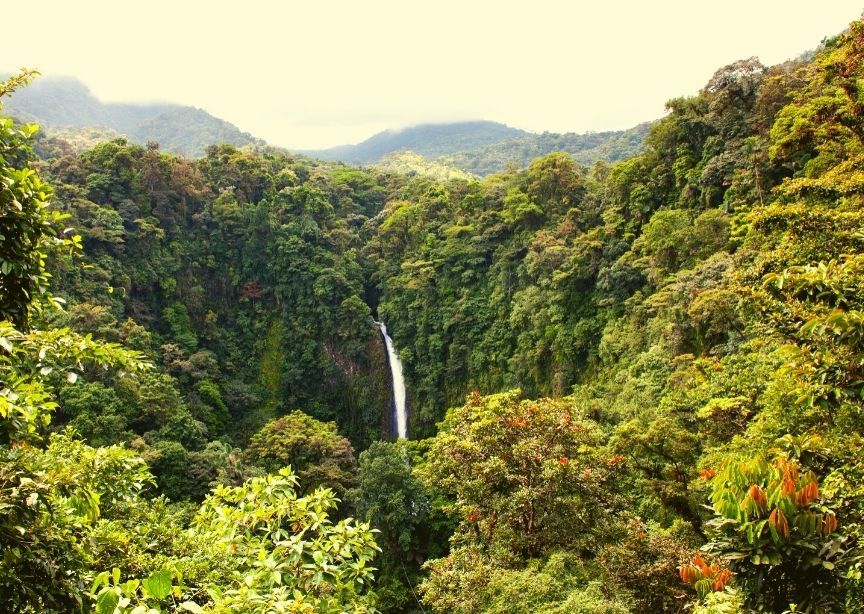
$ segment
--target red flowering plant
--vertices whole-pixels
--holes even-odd
[[[619,475],[625,462],[622,457],[607,457],[602,447],[602,433],[594,422],[581,418],[571,402],[554,399],[525,400],[517,390],[488,396],[469,395],[466,404],[449,411],[419,473],[424,480],[453,501],[449,509],[461,522],[455,540],[480,540],[487,546],[498,545],[527,558],[535,558],[555,549],[587,541],[590,533],[612,517]]]
[[[747,595],[760,595],[760,605],[767,604],[781,612],[794,602],[804,611],[817,605],[809,603],[816,587],[824,588],[843,581],[846,576],[844,568],[851,564],[854,554],[851,542],[838,531],[840,524],[830,502],[821,495],[817,474],[801,467],[797,461],[779,454],[771,460],[761,457],[746,461],[731,460],[723,465],[712,478],[711,504],[715,515],[706,525],[713,539],[703,549],[717,561],[709,565],[702,556],[680,569],[681,579],[694,586],[701,597],[713,590],[722,590],[734,574],[736,584],[746,589]],[[818,595],[832,592],[819,590]]]
[[[723,590],[732,577],[732,571],[716,562],[709,565],[701,554],[697,554],[694,558],[692,563],[681,566],[679,572],[682,581],[694,587],[701,599],[711,592]]]

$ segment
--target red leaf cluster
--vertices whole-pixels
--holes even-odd
[[[683,565],[679,570],[680,579],[693,587],[698,582],[704,579],[708,579],[711,583],[711,590],[716,591],[722,590],[732,578],[732,572],[727,568],[721,567],[718,563],[708,564],[699,553],[694,558],[693,563],[687,565]]]

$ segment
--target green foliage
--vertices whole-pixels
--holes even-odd
[[[67,610],[76,607],[83,599],[84,575],[89,568],[92,555],[88,540],[94,527],[102,517],[112,515],[128,501],[136,499],[144,486],[153,481],[142,460],[133,453],[116,446],[94,449],[65,436],[54,436],[45,451],[25,446],[0,447],[2,474],[0,481],[0,537],[5,553],[0,566],[0,606],[9,611]]]
[[[194,352],[198,344],[198,340],[191,326],[191,322],[188,311],[184,305],[179,303],[174,303],[165,309],[164,314],[164,318],[171,330],[172,338],[177,341],[182,348],[189,352]]]
[[[305,162],[278,152],[241,152],[228,146],[213,147],[204,161],[192,162],[118,140],[47,164],[59,189],[55,207],[71,216],[69,224],[82,230],[84,249],[82,267],[60,258],[49,263],[70,306],[69,314],[55,316],[55,320],[109,339],[136,345],[160,366],[134,384],[101,374],[80,393],[69,391],[63,399],[55,422],[72,426],[93,443],[131,442],[154,464],[160,484],[169,484],[172,497],[201,498],[224,464],[221,458],[202,452],[208,441],[221,436],[240,446],[265,422],[299,401],[318,417],[336,419],[353,440],[365,445],[375,436],[387,408],[388,390],[370,309],[362,299],[363,281],[356,254],[360,224],[383,203],[381,180],[361,171],[317,167],[313,178]],[[316,384],[323,373],[327,386]]]
[[[276,471],[289,465],[307,489],[312,490],[321,485],[332,488],[340,497],[354,481],[355,462],[353,448],[348,440],[338,434],[336,423],[319,421],[296,409],[286,416],[268,423],[251,438],[247,451],[250,460],[270,471]]]
[[[418,175],[429,177],[437,181],[448,181],[452,179],[469,179],[470,175],[444,163],[437,161],[428,160],[421,155],[410,151],[398,151],[386,155],[377,162],[376,166],[385,170],[411,177]]]
[[[802,471],[796,462],[779,456],[772,463],[760,458],[746,463],[731,461],[716,475],[711,497],[716,517],[709,525],[714,535],[706,548],[722,558],[736,574],[736,582],[746,590],[747,602],[768,611],[782,609],[794,603],[806,611],[829,611],[842,605],[843,584],[856,560],[851,540],[840,532],[837,517],[828,500],[820,495],[818,479],[812,471]]]
[[[90,592],[95,612],[157,612],[268,612],[277,611],[322,612],[374,612],[369,587],[375,570],[369,565],[377,550],[370,526],[347,519],[334,524],[329,515],[338,503],[329,489],[319,489],[304,497],[297,497],[295,476],[286,468],[276,475],[254,478],[236,487],[217,486],[198,510],[187,529],[173,529],[172,539],[146,543],[148,550],[158,545],[161,554],[146,562],[140,578],[123,581],[120,567],[94,575]],[[114,539],[131,530],[138,532],[167,530],[169,519],[143,515],[139,508],[148,504],[140,499],[134,509],[140,524],[113,528]],[[138,537],[126,534],[135,541],[159,537],[142,534]]]
[[[694,607],[693,614],[737,614],[745,610],[743,600],[740,592],[712,592],[701,602]]]
[[[504,548],[524,557],[532,558],[560,546],[577,543],[586,531],[603,521],[605,506],[611,505],[613,492],[605,487],[617,472],[618,459],[604,461],[598,452],[599,434],[595,425],[578,419],[569,403],[545,399],[536,401],[520,400],[518,391],[484,397],[474,394],[465,406],[450,410],[431,446],[421,470],[423,480],[454,499],[452,511],[462,521],[458,534],[471,534],[492,547]]]
[[[114,442],[126,439],[130,436],[128,429],[127,407],[116,391],[97,381],[80,382],[75,385],[61,388],[59,392],[59,405],[54,417],[55,424],[59,422],[65,423],[79,435],[95,446],[109,445]]]
[[[864,525],[862,362],[864,351],[860,97],[864,27],[857,22],[813,56],[767,69],[752,57],[719,69],[697,96],[669,101],[669,113],[649,128],[642,153],[626,161],[583,168],[567,153],[552,153],[483,180],[329,166],[274,150],[243,151],[221,144],[194,162],[117,140],[43,164],[55,185],[54,209],[82,234],[81,262],[50,255],[47,208],[35,192],[28,223],[40,233],[16,258],[41,276],[48,266],[70,306],[68,313],[36,309],[46,298],[16,299],[14,322],[0,325],[2,500],[5,580],[15,596],[6,609],[142,608],[262,611],[432,610],[460,612],[783,611],[861,611]],[[371,443],[387,430],[390,387],[372,315],[387,322],[405,365],[415,442]],[[56,430],[68,424],[94,445],[128,442],[134,453],[119,447],[93,448],[65,433],[40,444],[52,413]],[[3,168],[28,169],[26,148],[17,132]],[[361,523],[330,520],[341,497],[340,519],[353,508],[380,533]]]
[[[620,614],[631,611],[622,595],[613,593],[599,582],[589,580],[591,573],[575,555],[555,552],[546,562],[533,561],[523,569],[510,569],[499,567],[472,548],[457,548],[452,552],[447,565],[436,569],[432,579],[422,586],[424,602],[436,611],[466,614],[473,612],[493,612],[501,614],[512,612],[525,613],[542,612],[548,614],[563,614],[569,612],[582,612],[596,614]]]
[[[401,440],[395,443],[377,441],[360,454],[355,488],[346,493],[358,515],[378,531],[376,540],[381,550],[376,588],[379,609],[385,612],[410,611],[416,598],[413,587],[422,580],[418,562],[446,551],[444,543],[449,532],[449,524],[436,506],[434,493],[425,487],[413,473],[409,444]]]
[[[535,159],[553,152],[567,152],[582,164],[591,164],[599,160],[614,162],[640,154],[650,126],[647,122],[625,131],[556,134],[552,133],[532,134],[492,122],[458,122],[449,124],[429,124],[410,127],[397,131],[386,131],[373,136],[359,144],[309,152],[312,156],[349,163],[374,163],[380,167],[410,176],[416,174],[430,176],[440,181],[472,174],[482,176],[503,172],[514,167],[526,167]]]
[[[165,500],[148,501],[142,494],[156,483],[173,498],[191,497],[185,477],[212,461],[218,479],[231,482],[246,473],[233,450],[211,445],[197,456],[189,451],[203,446],[205,429],[185,407],[174,378],[164,372],[149,371],[142,354],[63,327],[24,327],[45,296],[45,248],[51,220],[33,170],[20,175],[31,182],[20,195],[19,209],[28,215],[6,229],[10,243],[21,246],[18,264],[4,266],[4,284],[21,290],[2,314],[17,322],[0,321],[0,545],[0,609],[19,612],[78,611],[92,607],[96,612],[209,611],[373,611],[369,588],[374,570],[368,565],[377,551],[369,526],[346,519],[334,524],[328,516],[338,503],[331,490],[319,489],[302,498],[295,493],[296,479],[286,468],[278,476],[256,477],[237,487],[218,486],[186,529],[183,513],[169,507]],[[125,143],[112,143],[85,156],[101,170],[87,175],[86,189],[94,199],[120,209],[90,209],[89,245],[116,251],[124,244],[125,221],[117,223],[146,182],[142,182]],[[167,368],[198,384],[195,391],[224,424],[228,411],[217,384],[207,377],[218,377],[218,369],[208,353],[183,354],[197,349],[192,317],[181,302],[175,302],[164,309],[168,327],[180,346],[168,344],[162,348]],[[153,463],[156,480],[138,454],[117,445],[94,448],[66,433],[41,441],[61,397],[61,417],[85,427],[89,437],[106,442],[127,437],[130,428],[144,433],[151,445],[137,439],[133,442]],[[93,305],[56,319],[76,318],[116,339],[135,335],[149,351],[147,338],[132,325],[111,329],[112,314]],[[320,422],[329,438],[314,439],[336,445],[330,458],[353,462],[351,445]],[[10,150],[0,161],[20,162],[22,143],[9,124]],[[75,393],[68,388],[84,377],[94,378]],[[132,569],[133,578],[120,582],[123,572],[117,563]],[[64,260],[56,264],[64,275],[76,271]],[[23,272],[29,281],[12,279]],[[161,236],[148,230],[147,240]],[[186,587],[184,576],[196,582]]]
[[[372,610],[367,592],[374,570],[369,565],[377,550],[369,525],[346,519],[334,524],[328,515],[336,506],[336,500],[329,489],[320,488],[304,497],[296,497],[297,480],[288,468],[275,475],[252,479],[240,487],[215,489],[196,515],[191,531],[200,544],[211,544],[215,554],[222,552],[230,554],[232,571],[223,579],[238,578],[226,586],[209,589],[217,611],[230,611],[239,607],[251,612],[267,612],[275,610],[335,612]]]
[[[96,341],[89,335],[79,335],[67,329],[34,330],[27,333],[20,332],[7,322],[0,322],[0,343],[5,351],[0,356],[0,371],[4,385],[0,397],[0,443],[38,439],[39,431],[49,423],[51,412],[58,406],[51,396],[61,381],[74,384],[87,363],[127,370],[131,373],[147,368],[140,355],[116,345]]]
[[[524,134],[522,131],[499,123],[488,121],[464,122],[416,125],[399,130],[383,131],[356,145],[337,147],[328,150],[309,152],[326,159],[333,159],[353,163],[372,163],[391,152],[410,150],[425,156],[435,156],[495,143],[503,139]]]
[[[0,220],[0,238],[2,242],[0,253],[0,321],[8,321],[20,327],[26,327],[33,310],[39,310],[49,297],[47,287],[49,275],[44,262],[51,251],[79,246],[79,236],[64,238],[58,227],[65,216],[48,209],[52,191],[51,187],[44,183],[34,169],[27,166],[30,152],[28,142],[37,131],[36,125],[15,125],[12,119],[0,117]],[[38,73],[25,70],[0,84],[0,100],[28,82]]]
[[[423,525],[430,510],[430,495],[412,472],[411,463],[403,444],[396,444],[380,441],[374,443],[360,455],[356,488],[349,491],[348,496],[353,502],[359,516],[364,518],[381,533],[381,541],[397,552],[402,552],[406,558],[410,558],[412,551],[418,548],[416,533]]]
[[[675,271],[681,254],[681,250],[686,248],[686,244],[690,224],[689,215],[686,211],[678,210],[670,210],[657,212],[644,227],[642,236],[645,243],[645,252],[652,257],[658,268]]]
[[[204,419],[209,434],[216,435],[227,432],[231,418],[229,410],[224,401],[221,393],[217,384],[209,380],[201,380],[195,387],[195,391],[202,402],[207,406],[208,410]]]
[[[111,573],[103,572],[96,576],[90,591],[95,601],[95,613],[100,614],[113,614],[117,612],[144,613],[170,611],[161,609],[160,603],[172,594],[177,597],[182,596],[182,586],[172,587],[172,582],[175,574],[168,570],[155,572],[143,580],[131,580],[120,582],[120,568],[114,568]],[[179,604],[179,610],[194,612],[204,611],[192,601],[184,601]]]
[[[614,587],[635,610],[675,611],[685,606],[687,587],[674,577],[675,568],[687,569],[696,548],[705,542],[735,574],[694,566],[702,608],[735,611],[740,603],[765,610],[849,611],[860,598],[860,492],[847,477],[860,475],[860,463],[849,450],[860,450],[861,410],[860,181],[861,140],[856,127],[862,24],[857,24],[815,56],[768,69],[752,58],[721,68],[697,96],[669,101],[669,115],[652,126],[642,155],[619,164],[580,171],[559,155],[537,160],[525,171],[504,173],[481,182],[411,183],[384,210],[366,251],[376,268],[382,315],[403,353],[416,433],[433,434],[432,424],[470,390],[492,393],[518,385],[531,397],[573,394],[570,411],[596,434],[582,448],[616,463],[620,489],[588,489],[583,496],[597,508],[623,509],[639,530],[598,522],[579,527],[584,511],[555,509],[547,516],[576,524],[543,532],[569,540],[545,544],[526,541],[518,513],[530,498],[511,483],[532,484],[531,462],[507,464],[530,438],[501,444],[495,413],[508,414],[509,401],[495,408],[479,395],[474,414],[463,407],[448,412],[417,472],[451,498],[448,507],[460,521],[449,555],[426,564],[430,576],[422,585],[427,604],[440,611],[482,611],[492,606],[486,591],[497,570],[520,571],[560,547],[597,566],[589,575]],[[726,496],[709,492],[708,480],[732,458],[745,465],[775,455],[778,446],[791,462],[809,466],[832,485],[829,498],[799,507],[779,498],[757,515],[743,517],[742,496],[757,482],[766,493],[772,478],[736,486],[724,468],[713,484],[727,483]],[[803,529],[816,517],[839,518],[849,516],[837,537]],[[554,505],[579,502],[579,493],[550,473],[543,487],[564,489]],[[729,499],[713,520],[703,505],[710,496]],[[679,549],[666,533],[673,528],[688,545]],[[810,587],[806,597],[793,591],[801,584]],[[542,487],[527,491],[544,499]],[[557,441],[547,432],[539,441]]]
[[[682,599],[686,597],[686,593],[678,579],[677,568],[686,560],[694,545],[698,544],[698,537],[687,523],[679,520],[666,529],[653,524],[648,525],[638,520],[632,520],[627,525],[623,535],[616,543],[605,545],[599,557],[599,564],[608,585],[616,588],[623,593],[631,595],[633,611],[675,612],[681,608]]]
[[[590,165],[598,161],[615,162],[627,159],[641,153],[651,124],[645,123],[624,131],[556,134],[547,132],[513,137],[484,147],[477,147],[442,156],[439,160],[467,172],[482,176],[503,172],[509,168],[527,166],[534,159],[552,152],[567,152],[580,164]]]
[[[502,219],[511,226],[517,226],[521,223],[529,223],[533,220],[537,220],[542,219],[543,213],[542,208],[532,202],[526,194],[524,194],[517,189],[511,189],[503,200],[504,208],[501,214]]]
[[[616,508],[616,493],[613,485],[620,470],[620,457],[604,458],[598,447],[602,440],[597,426],[578,418],[571,403],[546,399],[535,401],[521,400],[518,391],[483,397],[475,392],[464,406],[449,411],[418,472],[422,479],[452,500],[445,508],[459,520],[449,556],[428,563],[429,578],[422,586],[424,601],[437,610],[478,611],[485,598],[509,585],[509,580],[496,587],[488,584],[495,570],[519,570],[527,560],[546,557],[558,549],[580,550],[604,533],[611,510]],[[506,592],[494,598],[504,604]],[[554,599],[549,595],[537,599]]]

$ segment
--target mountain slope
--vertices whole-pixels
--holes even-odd
[[[211,115],[202,109],[184,106],[177,106],[169,109],[131,129],[128,134],[133,141],[143,143],[150,141],[159,142],[163,150],[197,156],[203,155],[205,147],[212,144],[227,143],[239,146],[264,142],[249,134],[241,132],[238,128],[229,122]]]
[[[397,130],[383,131],[356,145],[345,145],[323,150],[316,150],[304,152],[315,157],[326,160],[335,160],[351,163],[374,163],[387,154],[397,151],[410,150],[428,158],[432,158],[487,146],[509,139],[530,134],[524,131],[491,121],[472,121],[437,124],[424,124]]]
[[[525,167],[534,159],[556,151],[563,151],[571,154],[578,163],[589,164],[599,160],[614,162],[638,155],[641,151],[651,124],[646,122],[628,130],[578,134],[572,133],[559,134],[546,132],[542,134],[528,134],[489,145],[485,147],[455,153],[439,160],[461,170],[482,176],[503,171],[511,164],[521,168]]]
[[[80,129],[97,127],[125,135],[133,142],[142,144],[152,141],[159,142],[164,151],[200,157],[208,145],[224,142],[239,146],[263,142],[228,122],[197,108],[167,103],[130,104],[122,103],[104,103],[94,96],[84,84],[74,78],[52,77],[39,80],[30,87],[16,93],[6,104],[6,112],[20,120],[40,123],[48,134],[63,133],[69,135]]]
[[[569,133],[561,134],[548,132],[537,134],[515,129],[496,122],[479,121],[442,124],[425,124],[394,131],[381,132],[356,145],[346,145],[324,150],[303,152],[319,159],[365,164],[379,163],[392,153],[410,151],[438,164],[481,176],[504,171],[510,166],[525,167],[534,159],[555,151],[569,152],[579,163],[590,164],[598,160],[613,162],[640,154],[651,123],[644,123],[628,130],[581,134]]]

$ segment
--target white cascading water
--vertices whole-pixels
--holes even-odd
[[[398,439],[407,439],[407,421],[406,398],[406,390],[404,382],[401,362],[391,338],[388,334],[384,322],[376,322],[384,338],[388,356],[388,360],[391,374],[397,432]]]

